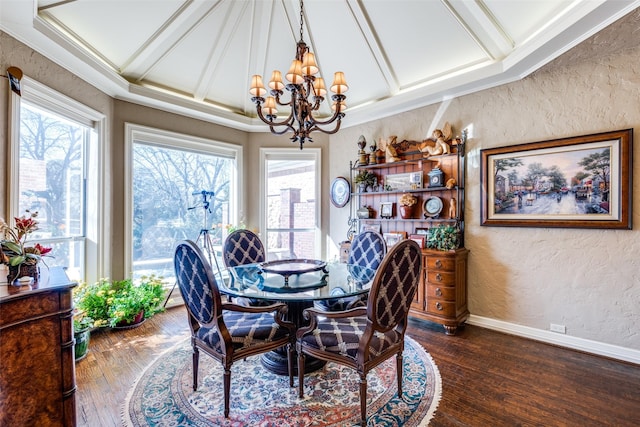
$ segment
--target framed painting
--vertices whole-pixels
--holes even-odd
[[[377,223],[363,223],[361,226],[361,232],[369,231],[373,231],[379,233],[381,233],[381,224],[376,222]]]
[[[620,229],[631,229],[632,144],[633,129],[616,131],[481,150],[481,226],[552,227]]]
[[[426,235],[424,234],[412,234],[411,236],[410,234],[410,239],[416,241],[420,247],[421,248],[425,248],[426,239]]]
[[[383,202],[381,203],[380,204],[380,217],[383,218],[388,219],[392,218],[395,214],[394,211],[394,207],[395,203],[393,202]]]
[[[422,172],[420,171],[418,172],[405,173],[397,174],[389,174],[385,176],[385,190],[390,191],[406,190],[417,189],[421,189],[423,185],[423,179]]]
[[[383,237],[386,243],[388,248],[392,247],[394,245],[402,240],[403,240],[403,236],[401,234],[393,232],[388,232],[390,233],[383,233]]]
[[[417,235],[424,235],[424,236],[428,235],[429,229],[430,228],[425,228],[417,227],[414,233]]]

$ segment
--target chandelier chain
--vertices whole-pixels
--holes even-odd
[[[302,43],[303,39],[303,0],[301,0],[300,3],[300,40]]]

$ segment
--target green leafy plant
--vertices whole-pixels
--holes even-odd
[[[427,248],[445,251],[454,250],[459,247],[459,232],[458,228],[452,225],[446,225],[442,224],[430,229],[429,230],[426,244]]]
[[[148,318],[163,310],[161,304],[164,299],[165,290],[162,282],[162,278],[154,275],[141,277],[135,284],[131,278],[120,281],[111,281],[107,279],[101,279],[93,284],[82,284],[75,289],[74,296],[76,307],[92,319],[95,327],[109,326],[113,327],[121,323],[131,323],[140,313],[144,311],[144,319]]]
[[[373,185],[375,181],[376,177],[372,172],[366,170],[362,170],[355,176],[354,180],[356,184],[358,184]]]
[[[74,333],[82,332],[93,327],[94,325],[94,320],[87,316],[85,311],[77,311],[74,315],[73,319]]]

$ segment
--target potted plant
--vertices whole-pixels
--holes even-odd
[[[87,355],[90,338],[90,333],[94,323],[93,319],[89,318],[84,311],[76,311],[73,318],[74,336],[75,346],[74,344],[75,361],[81,360]]]
[[[355,176],[354,180],[357,185],[360,192],[365,192],[367,188],[374,185],[377,179],[375,174],[371,172],[366,170],[362,170]]]
[[[4,219],[0,218],[0,262],[9,266],[9,274],[7,278],[8,283],[13,283],[14,280],[25,276],[38,280],[38,263],[42,261],[42,257],[48,254],[53,249],[41,246],[39,243],[31,244],[27,244],[28,236],[38,229],[38,223],[36,220],[39,212],[31,212],[27,210],[28,216],[15,217],[15,226],[11,227],[6,223]]]
[[[417,198],[413,195],[409,193],[404,193],[401,197],[399,201],[400,207],[400,213],[402,218],[405,219],[411,218],[413,214],[414,208],[417,202]]]
[[[442,224],[430,229],[427,238],[427,248],[445,251],[449,251],[457,249],[459,246],[459,231],[457,227],[452,225],[446,225]]]
[[[141,277],[135,284],[131,278],[119,281],[111,281],[107,279],[102,279],[92,285],[82,284],[76,288],[75,295],[77,308],[85,312],[87,316],[93,319],[95,327],[119,327],[136,325],[158,312],[163,311],[162,303],[164,299],[165,290],[161,278],[154,275]]]

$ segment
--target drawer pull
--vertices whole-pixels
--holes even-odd
[[[435,277],[436,281],[438,281],[438,282],[442,281],[442,277],[440,273],[437,273]]]
[[[440,259],[437,259],[435,262],[435,266],[438,268],[442,268],[442,263]]]
[[[436,288],[435,291],[435,295],[438,296],[442,296],[442,292],[440,288]]]
[[[443,308],[441,303],[439,302],[437,302],[435,306],[436,306],[436,309],[442,311]]]

